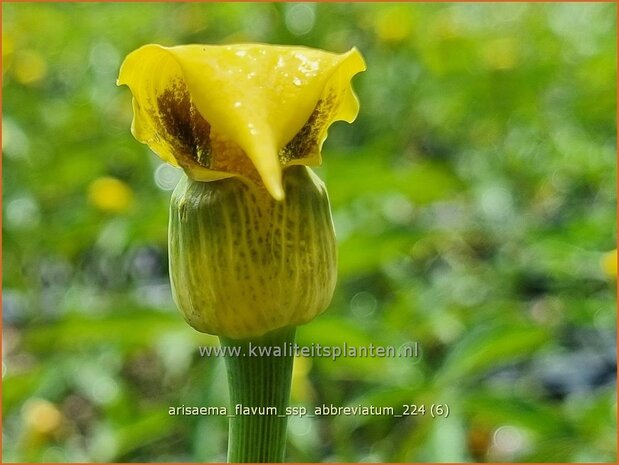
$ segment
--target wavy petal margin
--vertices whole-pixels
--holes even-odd
[[[358,114],[359,104],[350,84],[353,75],[365,70],[365,62],[356,47],[341,55],[308,48],[254,44],[216,46],[194,45],[167,47],[152,44],[143,46],[128,55],[121,66],[117,85],[128,85],[133,95],[134,118],[132,124],[132,133],[138,141],[146,144],[165,161],[183,168],[190,177],[198,181],[210,181],[236,176],[262,183],[275,199],[283,198],[281,175],[282,167],[293,164],[318,165],[321,161],[320,151],[330,125],[337,120],[352,122]]]

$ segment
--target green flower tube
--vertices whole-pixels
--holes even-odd
[[[330,302],[336,283],[336,246],[327,194],[323,183],[308,167],[293,166],[284,170],[283,183],[285,198],[279,202],[263,189],[237,179],[209,183],[197,182],[185,176],[179,183],[172,196],[170,211],[169,236],[170,274],[175,301],[190,325],[200,331],[236,339],[256,337],[285,326],[295,326],[309,321],[324,310]]]
[[[353,121],[358,113],[358,102],[349,81],[366,67],[356,48],[342,55],[307,48],[245,44],[229,46],[192,45],[168,48],[149,44],[129,54],[121,67],[118,83],[128,85],[132,92],[134,115],[131,132],[164,160],[186,171],[171,198],[169,230],[170,276],[174,300],[188,323],[198,331],[219,335],[223,347],[238,348],[243,355],[225,357],[232,407],[241,406],[256,414],[239,413],[231,419],[228,460],[232,462],[283,462],[286,430],[285,408],[288,404],[292,363],[291,355],[276,357],[273,352],[252,356],[249,345],[265,345],[273,348],[294,342],[295,327],[313,319],[328,307],[336,284],[336,245],[326,187],[308,166],[321,164],[321,148],[331,123],[338,120]]]

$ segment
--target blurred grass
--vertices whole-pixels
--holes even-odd
[[[198,357],[197,345],[215,343],[214,338],[192,331],[175,311],[167,282],[167,205],[177,175],[129,135],[131,112],[129,91],[114,85],[124,55],[143,44],[222,43],[249,41],[306,45],[340,52],[357,45],[367,60],[369,70],[353,80],[363,108],[354,125],[335,124],[324,147],[324,166],[318,169],[329,187],[339,244],[339,285],[328,313],[298,331],[301,344],[400,345],[418,341],[423,355],[417,359],[394,358],[318,359],[296,363],[294,405],[387,405],[445,403],[452,409],[449,419],[357,417],[291,418],[288,457],[291,461],[449,461],[616,462],[616,268],[608,267],[608,253],[616,248],[616,6],[612,4],[350,4],[188,3],[60,4],[3,3],[3,458],[5,462],[145,461],[225,461],[226,418],[168,416],[170,405],[227,405],[223,364]]]

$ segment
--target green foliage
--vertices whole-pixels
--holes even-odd
[[[317,169],[329,188],[339,246],[338,288],[329,312],[298,330],[298,344],[405,346],[417,341],[420,357],[298,359],[293,377],[293,406],[387,406],[448,404],[449,418],[356,416],[290,418],[288,460],[300,462],[395,461],[616,462],[616,275],[605,254],[616,248],[616,6],[612,4],[493,4],[47,3],[3,3],[3,15],[3,457],[5,461],[64,462],[80,461],[200,462],[225,460],[227,417],[171,416],[168,407],[228,405],[222,360],[199,356],[198,346],[217,344],[215,338],[190,330],[171,301],[167,273],[167,215],[170,193],[178,176],[129,135],[132,114],[129,90],[114,85],[124,55],[144,44],[224,43],[248,41],[305,45],[340,52],[357,45],[367,60],[368,70],[353,80],[363,108],[355,124],[335,124],[323,149],[324,166]]]

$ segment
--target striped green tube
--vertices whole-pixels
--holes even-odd
[[[228,463],[278,463],[284,461],[287,420],[285,413],[289,400],[293,359],[291,354],[283,349],[294,342],[295,327],[286,327],[257,338],[242,340],[234,340],[221,337],[221,346],[240,349],[240,355],[234,356],[230,350],[226,357],[226,361],[232,417],[229,425]],[[256,352],[256,356],[250,356],[250,343],[256,349],[263,348],[271,352]],[[281,355],[276,355],[271,351],[279,346],[282,350]]]
[[[260,185],[234,178],[205,183],[183,178],[172,195],[170,211],[169,242],[170,274],[174,300],[189,324],[199,331],[235,339],[245,339],[259,336],[282,327],[298,325],[309,321],[326,309],[334,291],[336,279],[336,245],[327,193],[323,182],[306,166],[293,166],[285,169],[283,179],[285,199],[277,201]]]

